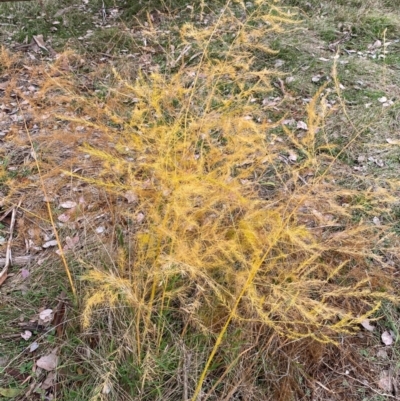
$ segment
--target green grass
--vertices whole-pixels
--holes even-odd
[[[30,269],[30,276],[24,280],[18,277],[20,268],[11,268],[9,275],[15,274],[10,280],[14,282],[14,288],[3,287],[3,297],[1,306],[0,323],[2,328],[0,346],[0,357],[3,362],[0,368],[2,372],[0,382],[0,388],[13,388],[27,391],[28,383],[21,384],[31,374],[34,363],[41,355],[47,354],[58,343],[54,331],[44,327],[35,327],[41,308],[55,308],[57,304],[57,298],[65,289],[64,274],[54,262],[43,266],[44,271],[37,271]],[[30,330],[33,336],[26,341],[19,336],[26,330]],[[38,342],[39,348],[31,353],[27,350],[34,341]]]
[[[81,34],[91,26],[89,14],[80,12],[72,8],[73,2],[65,1],[51,2],[47,1],[43,2],[43,6],[39,3],[34,1],[25,4],[17,3],[2,3],[0,6],[3,21],[15,25],[17,29],[8,28],[12,33],[12,38],[16,41],[20,43],[26,40],[30,43],[33,35],[43,35],[45,41],[53,36],[56,40],[55,47],[59,44],[65,43],[66,40]],[[57,12],[66,8],[70,6],[70,10],[66,13],[67,17],[56,17]]]

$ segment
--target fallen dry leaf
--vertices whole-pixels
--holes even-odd
[[[33,39],[39,47],[43,49],[44,50],[48,51],[44,42],[43,35],[33,35]]]
[[[58,349],[54,349],[51,353],[40,358],[36,361],[36,363],[37,367],[41,368],[47,371],[51,371],[55,369],[56,369],[58,361],[57,350]]]
[[[64,213],[58,216],[58,220],[61,222],[65,222],[64,223],[69,221],[70,217],[70,215],[66,213]]]
[[[69,6],[71,7],[67,7],[63,9],[58,10],[54,15],[55,19],[56,18],[61,16],[73,8],[73,6]]]
[[[72,238],[68,236],[67,236],[65,240],[66,240],[66,246],[64,247],[65,251],[67,249],[72,249],[76,246],[75,245],[79,243],[79,236],[77,235],[73,237]]]
[[[365,329],[371,332],[375,330],[375,326],[371,325],[369,319],[366,319],[362,321],[361,324]]]
[[[42,200],[44,202],[54,202],[54,198],[50,196],[44,196]]]
[[[102,394],[109,394],[111,392],[112,386],[111,388],[111,384],[108,380],[104,383],[102,391]]]
[[[138,196],[132,191],[127,191],[124,195],[125,199],[129,202],[127,203],[134,203],[138,201]]]
[[[37,348],[38,350],[39,345],[36,341],[32,343],[29,348],[29,352],[34,352]]]
[[[53,310],[51,309],[46,309],[41,312],[40,311],[39,318],[45,323],[50,322],[53,318]]]
[[[32,332],[28,330],[24,330],[26,331],[23,333],[21,333],[21,337],[25,340],[27,341],[32,335]]]
[[[388,346],[393,344],[393,338],[391,334],[387,331],[384,331],[381,336],[381,339],[384,344]]]
[[[375,216],[372,221],[373,221],[374,224],[378,226],[382,225],[381,224],[381,223],[379,218]]]
[[[23,279],[25,279],[30,276],[30,274],[29,270],[28,270],[24,268],[22,268],[21,271],[21,275]]]
[[[55,246],[58,244],[57,240],[52,240],[45,242],[42,246],[42,248],[46,248],[44,249]]]
[[[77,206],[77,203],[73,201],[67,201],[62,203],[61,202],[60,206],[65,209],[69,209],[73,208]]]
[[[139,224],[143,222],[145,218],[145,215],[143,213],[139,212],[136,218],[137,223],[139,223]]]
[[[388,354],[386,350],[384,349],[382,349],[378,351],[376,355],[379,358],[386,359],[388,358]]]
[[[387,370],[383,370],[380,374],[380,378],[378,382],[378,386],[383,390],[386,392],[391,393],[393,389],[393,384],[391,375],[389,371]]]
[[[288,159],[293,162],[295,162],[297,159],[297,155],[293,152],[289,152],[289,154]]]
[[[56,373],[54,372],[50,372],[47,376],[44,382],[42,383],[41,388],[45,390],[49,389],[51,387],[55,384],[56,377]]]
[[[378,48],[382,46],[382,42],[380,40],[376,40],[372,46],[374,48]],[[387,44],[386,45],[387,47]]]
[[[302,121],[298,121],[297,124],[297,129],[308,130],[308,127],[306,123]]]
[[[69,250],[73,250],[75,247],[75,246],[79,241],[79,236],[76,236],[72,238],[68,236],[67,236],[65,240],[66,240],[66,244],[61,251],[59,248],[56,252],[59,256],[60,255],[64,252]]]

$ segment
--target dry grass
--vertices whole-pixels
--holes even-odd
[[[281,120],[269,121],[267,96],[272,92],[271,82],[283,76],[279,71],[263,69],[255,62],[254,51],[272,55],[267,35],[281,32],[284,26],[294,23],[292,16],[260,1],[250,13],[228,2],[220,13],[212,16],[206,26],[185,24],[179,31],[182,45],[191,44],[197,61],[183,57],[169,75],[158,72],[138,72],[136,79],[128,78],[114,67],[106,95],[100,98],[94,91],[83,94],[77,78],[71,76],[68,66],[80,61],[73,53],[65,53],[45,72],[47,77],[36,100],[31,102],[33,111],[41,101],[59,121],[42,153],[40,179],[55,185],[45,191],[55,193],[61,168],[73,183],[85,184],[85,202],[99,206],[101,196],[110,213],[109,238],[103,245],[74,255],[86,272],[82,325],[94,344],[85,361],[96,368],[96,379],[87,399],[183,400],[264,399],[284,400],[308,398],[307,388],[315,384],[301,367],[320,363],[323,353],[331,353],[349,335],[357,332],[362,321],[376,314],[384,301],[395,302],[387,255],[395,252],[390,223],[373,224],[373,217],[388,213],[397,201],[398,180],[361,179],[357,190],[339,184],[347,172],[339,162],[341,154],[363,134],[357,127],[339,152],[334,153],[324,123],[335,110],[327,100],[331,88],[340,96],[340,85],[334,69],[332,88],[320,87],[307,106],[307,130],[288,128]],[[29,189],[26,185],[9,181],[9,200]],[[71,157],[64,161],[52,152],[55,146],[71,146]],[[146,36],[157,36],[156,27],[146,26]],[[75,130],[84,133],[81,138],[64,135]],[[346,115],[345,102],[340,103],[340,111]],[[81,210],[86,219],[93,212]],[[79,144],[82,154],[74,153]],[[1,59],[8,60],[6,51]]]

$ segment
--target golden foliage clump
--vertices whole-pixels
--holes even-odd
[[[156,318],[170,308],[177,310],[186,324],[217,336],[215,352],[231,322],[243,329],[254,324],[268,327],[280,335],[295,339],[308,337],[324,343],[335,342],[339,334],[354,332],[360,323],[378,309],[382,299],[392,299],[389,286],[375,270],[385,262],[374,249],[382,237],[383,228],[354,217],[363,201],[379,209],[392,200],[384,188],[365,188],[361,202],[359,192],[338,184],[334,176],[338,155],[334,156],[324,138],[323,122],[328,112],[323,88],[315,94],[308,107],[307,131],[301,136],[269,118],[263,100],[271,90],[271,81],[281,73],[263,68],[253,52],[273,53],[266,41],[270,32],[280,32],[282,24],[292,23],[288,15],[260,1],[254,12],[241,19],[227,7],[206,28],[185,24],[180,31],[181,40],[199,51],[196,64],[190,61],[168,74],[139,72],[136,81],[128,81],[114,68],[115,83],[105,99],[76,96],[74,101],[91,120],[65,118],[106,133],[112,146],[106,149],[86,145],[83,150],[102,161],[101,175],[97,178],[79,177],[122,197],[129,194],[135,207],[125,211],[121,206],[118,212],[134,223],[136,229],[129,248],[132,252],[128,259],[120,252],[116,268],[104,269],[91,262],[92,270],[84,277],[93,284],[84,313],[84,325],[90,325],[93,311],[97,305],[129,304],[134,312],[139,359]]]
[[[124,291],[136,307],[143,305],[149,314],[178,298],[183,307],[189,310],[195,323],[203,326],[204,309],[224,307],[235,320],[263,322],[280,333],[294,338],[310,336],[321,341],[330,341],[334,333],[348,332],[377,307],[380,299],[388,297],[386,292],[372,292],[369,277],[359,277],[345,284],[336,279],[351,271],[369,255],[377,229],[362,222],[350,225],[348,208],[339,204],[340,196],[352,197],[351,191],[329,184],[329,173],[318,160],[312,122],[320,93],[316,95],[309,110],[309,132],[299,140],[292,132],[286,132],[290,145],[303,153],[303,159],[284,171],[277,171],[282,148],[273,146],[265,139],[272,125],[258,116],[261,112],[258,103],[225,100],[217,91],[213,82],[199,79],[197,84],[203,91],[212,92],[214,106],[208,108],[206,100],[194,95],[191,87],[186,88],[187,72],[183,71],[166,80],[160,75],[141,76],[134,84],[122,83],[118,95],[125,90],[136,100],[129,116],[123,117],[110,113],[114,123],[122,126],[113,152],[88,148],[84,150],[103,160],[103,177],[97,183],[118,194],[134,193],[137,204],[135,211],[127,215],[134,221],[140,221],[135,238],[134,254],[129,266],[131,283],[107,279],[94,270],[87,278],[103,284],[104,290]],[[268,185],[267,179],[282,181],[282,188],[274,190],[269,200],[262,193]],[[356,314],[345,305],[352,297],[362,301],[367,308]],[[305,170],[313,176],[305,186],[300,179]],[[337,230],[344,218],[347,225]]]

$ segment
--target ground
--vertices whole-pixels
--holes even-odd
[[[2,43],[0,72],[0,269],[8,264],[10,250],[13,260],[0,281],[0,399],[121,400],[192,399],[206,362],[218,341],[222,340],[197,399],[252,400],[379,400],[400,399],[399,330],[399,253],[400,213],[398,172],[400,165],[400,11],[394,1],[380,0],[316,1],[284,0],[278,3],[287,14],[280,20],[269,20],[268,50],[252,48],[244,38],[234,61],[237,77],[247,76],[246,66],[271,72],[265,94],[235,78],[215,84],[210,111],[231,107],[223,98],[228,91],[256,121],[256,114],[269,127],[265,136],[271,150],[270,166],[259,176],[257,151],[235,166],[243,187],[255,185],[263,201],[284,205],[293,217],[284,222],[304,227],[323,241],[305,256],[295,254],[307,241],[282,240],[287,266],[299,260],[311,260],[321,246],[327,246],[318,257],[350,264],[333,280],[330,272],[322,288],[334,297],[333,285],[350,285],[361,294],[369,287],[379,303],[369,316],[362,295],[335,300],[332,306],[354,313],[356,325],[348,333],[332,331],[328,342],[323,334],[296,338],[289,320],[277,308],[274,325],[262,325],[255,303],[227,308],[233,324],[224,329],[225,303],[210,311],[187,299],[206,300],[210,290],[205,277],[184,269],[156,285],[165,287],[157,319],[135,326],[148,332],[143,337],[131,327],[141,300],[127,309],[120,299],[137,294],[124,288],[136,273],[125,268],[141,257],[132,237],[146,248],[142,263],[152,258],[151,232],[143,228],[151,213],[138,199],[146,198],[153,181],[162,182],[163,174],[149,179],[151,146],[159,143],[159,131],[146,131],[152,120],[144,113],[139,118],[148,119],[138,132],[146,132],[142,156],[122,133],[140,125],[129,110],[146,99],[161,128],[177,115],[174,102],[161,94],[153,101],[144,83],[138,90],[134,83],[157,72],[166,81],[176,103],[185,98],[184,90],[197,85],[207,91],[207,73],[195,69],[202,63],[216,69],[223,53],[232,51],[230,33],[245,20],[251,44],[257,41],[256,2],[232,5],[232,20],[227,3],[187,5],[185,1],[119,2],[46,0],[42,2],[0,3],[0,36]],[[246,205],[229,209],[230,217],[239,223],[241,212],[256,220]],[[143,282],[143,300],[157,303],[157,290]],[[313,98],[318,100],[315,110],[324,112],[315,131],[311,128]],[[218,151],[227,146],[223,135],[216,129],[212,137]],[[193,217],[181,233],[193,236],[197,225]],[[195,150],[196,161],[207,148],[201,135]],[[245,310],[252,327],[247,333],[240,318]],[[139,193],[129,190],[132,181],[145,183]],[[313,301],[320,299],[317,286],[306,295]],[[130,172],[129,162],[140,164],[140,173]],[[215,218],[212,213],[205,213],[203,228]],[[309,271],[313,281],[322,280],[323,274]],[[253,251],[251,239],[247,239],[244,255]],[[284,277],[288,294],[294,275]],[[245,279],[234,278],[233,294]],[[312,146],[306,143],[310,131],[316,133]],[[202,97],[191,102],[202,111]],[[168,187],[161,196],[175,200]],[[178,223],[164,228],[163,235],[178,227]],[[197,283],[188,288],[178,283],[193,280]],[[189,22],[199,31],[191,38]],[[182,195],[177,196],[181,209],[186,211]],[[198,207],[202,193],[190,201]],[[212,205],[222,216],[226,207]],[[182,176],[179,185],[192,190]],[[244,165],[253,175],[240,175]],[[110,303],[116,286],[118,302]],[[219,21],[221,9],[230,17]],[[223,240],[235,237],[228,229]],[[206,42],[217,31],[219,39]],[[282,258],[277,251],[270,260]],[[230,280],[228,273],[218,284]]]

